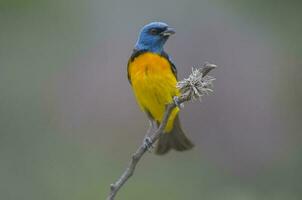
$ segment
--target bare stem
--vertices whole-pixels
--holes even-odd
[[[141,158],[145,153],[148,149],[144,142],[143,142],[132,156],[127,168],[116,182],[110,185],[110,193],[106,200],[114,200],[116,195],[119,190],[133,174],[135,170],[137,164]],[[149,132],[150,137],[150,141],[152,145],[158,140],[163,131],[167,124],[170,115],[173,109],[177,106],[181,104],[194,98],[194,94],[191,92],[186,92],[177,98],[177,102],[174,102],[167,105],[162,121],[158,128],[156,127],[151,127],[150,134]],[[213,65],[209,66],[207,62],[202,69],[200,74],[194,75],[190,75],[190,78],[196,79],[198,84],[192,86],[192,82],[191,79],[187,82],[184,82],[182,87],[178,88],[181,90],[185,87],[197,87],[199,93],[203,87],[207,88],[209,84],[213,81],[208,79],[202,80],[201,78],[205,77],[207,73],[217,66]],[[206,83],[208,84],[199,84],[200,82]],[[199,96],[201,94],[195,94]],[[206,82],[209,81],[209,83]]]

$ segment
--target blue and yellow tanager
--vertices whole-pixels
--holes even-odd
[[[180,95],[180,91],[176,88],[177,80],[177,71],[175,66],[172,62],[168,55],[164,50],[164,45],[170,36],[176,32],[165,23],[161,22],[153,22],[144,26],[140,31],[139,36],[132,54],[128,62],[128,78],[131,85],[137,101],[140,107],[150,118],[160,124],[165,111],[165,106],[173,101],[173,98]],[[167,153],[170,149],[174,149],[180,151],[191,149],[193,146],[192,142],[186,137],[181,127],[178,115],[179,109],[177,106],[172,112],[169,118],[167,125],[164,130],[164,134],[159,139],[155,153],[161,155]]]

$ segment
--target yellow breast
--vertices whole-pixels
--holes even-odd
[[[140,55],[136,57],[133,61],[129,63],[128,70],[129,76],[132,86],[135,95],[138,103],[143,110],[149,112],[157,121],[161,122],[165,109],[165,105],[172,102],[174,96],[178,96],[179,92],[176,86],[177,81],[175,76],[172,71],[170,63],[166,58],[154,53],[147,52]],[[167,124],[166,130],[169,131],[172,129],[174,119],[179,109],[175,109],[171,118],[171,122]]]

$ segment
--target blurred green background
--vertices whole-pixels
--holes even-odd
[[[262,200],[297,200],[302,198],[302,156],[301,138],[302,106],[301,68],[302,26],[301,1],[219,0],[208,1],[188,0],[162,1],[114,0],[110,1],[94,0],[0,0],[0,200],[60,200],[105,199],[111,183],[119,176],[126,166],[131,154],[142,141],[148,124],[145,116],[137,107],[126,77],[126,63],[137,37],[138,31],[144,24],[155,20],[164,21],[176,29],[177,33],[168,42],[166,48],[179,70],[179,78],[189,75],[191,67],[209,61],[220,66],[211,74],[217,78],[214,84],[214,94],[205,98],[202,103],[188,103],[181,112],[182,125],[197,146],[193,151],[182,153],[172,152],[163,157],[147,154],[138,165],[135,175],[119,193],[117,199],[147,199]]]

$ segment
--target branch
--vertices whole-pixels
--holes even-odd
[[[201,99],[202,96],[212,91],[211,86],[212,88],[212,81],[216,79],[207,75],[212,69],[216,68],[217,66],[209,63],[205,63],[202,68],[198,69],[192,69],[192,74],[190,74],[189,78],[183,80],[177,83],[176,87],[180,90],[182,94],[178,97],[174,98],[174,101],[166,106],[166,109],[161,123],[158,128],[151,127],[150,134],[150,141],[147,141],[151,144],[146,146],[145,140],[143,143],[136,151],[133,155],[127,168],[116,182],[110,185],[110,193],[106,200],[113,200],[119,190],[125,183],[133,174],[135,170],[137,164],[141,158],[151,145],[152,146],[159,138],[163,132],[167,124],[170,115],[173,109],[178,106],[182,105],[182,103],[192,100]]]

